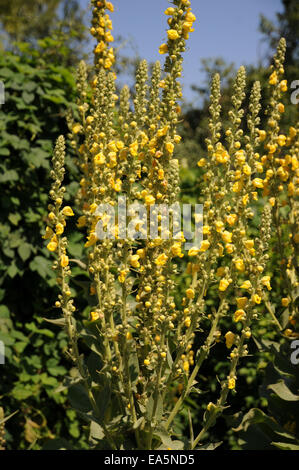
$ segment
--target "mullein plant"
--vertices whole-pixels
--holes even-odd
[[[285,39],[281,39],[274,58],[269,79],[270,96],[266,114],[267,119],[265,129],[260,131],[260,139],[263,144],[263,155],[260,160],[260,171],[265,175],[263,182],[263,195],[267,197],[272,208],[274,236],[276,240],[275,248],[279,255],[279,277],[281,281],[277,288],[281,294],[281,305],[278,305],[277,312],[284,310],[287,315],[283,315],[282,322],[276,320],[279,329],[283,330],[284,335],[291,338],[298,337],[298,297],[299,277],[298,266],[299,244],[299,161],[298,157],[299,141],[299,123],[284,130],[280,126],[281,118],[286,110],[282,100],[288,89],[287,81],[284,77],[284,62],[286,47]],[[267,301],[266,305],[271,315],[275,318],[274,305]],[[284,330],[283,325],[288,327]]]
[[[183,253],[184,234],[178,231],[178,223],[170,207],[169,218],[153,204],[175,207],[178,200],[179,188],[179,162],[174,156],[175,145],[181,141],[176,129],[180,118],[182,54],[196,18],[190,9],[190,0],[173,0],[165,12],[168,17],[167,41],[160,46],[159,53],[166,56],[163,70],[158,61],[154,66],[150,78],[146,61],[141,62],[137,71],[134,98],[127,87],[116,93],[113,48],[108,45],[113,41],[111,20],[106,11],[114,11],[111,2],[93,0],[93,15],[91,33],[97,41],[94,51],[94,75],[89,83],[87,66],[81,61],[77,76],[79,120],[68,114],[70,144],[76,152],[76,161],[80,174],[80,189],[76,197],[77,227],[85,232],[85,260],[69,260],[65,230],[68,218],[74,216],[73,208],[64,204],[64,176],[65,142],[62,136],[58,138],[53,156],[51,176],[53,180],[46,233],[47,248],[57,256],[53,266],[60,292],[55,306],[62,311],[62,317],[54,321],[64,327],[69,337],[68,354],[78,373],[67,381],[71,391],[79,393],[84,402],[78,404],[78,409],[90,426],[90,448],[115,449],[200,449],[206,433],[225,408],[229,392],[235,393],[239,360],[248,354],[247,342],[251,335],[251,324],[258,318],[260,306],[271,286],[267,271],[268,247],[272,221],[271,202],[264,205],[259,238],[250,236],[249,223],[254,214],[255,202],[263,195],[264,181],[259,177],[261,136],[259,121],[261,90],[259,82],[254,83],[250,96],[249,112],[245,124],[243,107],[246,83],[246,71],[242,66],[236,77],[228,128],[221,129],[220,78],[217,74],[212,82],[210,114],[210,136],[207,140],[207,154],[197,162],[202,169],[203,219],[203,239],[200,246],[191,247],[187,253]],[[173,439],[175,421],[187,396],[197,390],[196,381],[201,366],[215,344],[224,340],[228,350],[229,372],[226,379],[220,384],[219,400],[208,404],[199,434],[194,437],[190,415],[191,439]],[[90,279],[90,317],[79,324],[71,287],[72,263],[77,263]],[[126,196],[128,228],[133,224],[139,235],[138,240],[126,235],[121,214],[117,214],[115,224],[109,224],[113,216],[108,210],[99,213],[98,206],[115,207]],[[178,262],[183,256],[188,257],[187,272],[189,281],[183,298],[178,303],[176,285]],[[196,334],[208,320],[210,328],[203,343],[196,352],[193,348]],[[133,206],[138,201],[145,207],[145,217],[137,221]],[[217,290],[217,307],[210,312],[206,299]],[[221,332],[221,319],[231,319],[231,330]],[[159,224],[155,238],[148,233],[155,229],[150,212],[155,214]],[[98,239],[98,223],[106,232],[106,237]],[[173,389],[181,391],[177,402],[173,401]],[[292,140],[290,154],[296,154],[297,144]],[[90,349],[90,354],[80,353],[80,346]]]

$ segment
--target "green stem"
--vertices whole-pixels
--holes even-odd
[[[164,428],[168,429],[178,412],[184,400],[189,393],[190,389],[191,388],[196,377],[203,362],[209,354],[209,351],[214,339],[214,334],[218,325],[219,320],[221,316],[222,308],[224,301],[225,297],[222,297],[221,301],[214,319],[208,336],[206,340],[204,345],[201,347],[199,357],[193,370],[190,376],[185,390],[183,394],[181,395],[169,416]]]

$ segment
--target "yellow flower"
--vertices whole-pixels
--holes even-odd
[[[235,266],[238,271],[244,272],[245,268],[244,262],[243,259],[239,258],[234,261]]]
[[[270,276],[264,276],[261,280],[262,284],[267,287],[268,290],[271,290],[272,289],[270,283]]]
[[[281,302],[282,306],[286,307],[288,306],[290,302],[289,298],[282,298]]]
[[[114,40],[114,38],[110,32],[109,30],[105,35],[105,41],[108,42],[113,42]]]
[[[87,247],[93,246],[96,243],[97,239],[95,232],[91,232],[89,236],[87,237],[87,241],[84,246]]]
[[[169,126],[168,125],[164,125],[166,126],[162,126],[164,127],[157,130],[157,137],[159,137],[159,138],[166,135],[169,129]],[[155,144],[154,146],[156,145],[156,141],[157,140],[153,139]]]
[[[233,253],[235,246],[233,244],[229,243],[228,242],[225,246],[226,252],[229,254]]]
[[[261,298],[258,294],[254,294],[252,297],[253,302],[257,304],[260,304],[262,299]]]
[[[229,378],[228,383],[228,388],[231,389],[235,389],[235,387],[236,383],[234,378]]]
[[[182,257],[184,256],[182,252],[181,251],[181,243],[179,242],[175,243],[171,246],[171,251],[174,256]]]
[[[122,182],[118,177],[115,182],[113,188],[114,186],[114,189],[116,192],[120,192],[122,187]]]
[[[106,159],[103,153],[101,152],[95,155],[93,160],[95,165],[101,165],[105,163]]]
[[[248,203],[249,199],[249,195],[247,194],[242,197],[242,202],[245,207]]]
[[[62,214],[66,216],[74,216],[74,213],[71,207],[69,206],[65,206],[62,210]]]
[[[96,203],[92,203],[89,207],[89,212],[93,214],[96,210],[98,206]]]
[[[221,221],[216,221],[215,224],[216,230],[218,233],[221,232],[224,226],[224,223]]]
[[[286,143],[286,136],[284,135],[280,135],[277,137],[277,141],[279,145],[280,146],[284,146]]]
[[[262,188],[264,187],[263,180],[260,178],[256,178],[254,179],[253,179],[252,183],[254,187],[258,188]]]
[[[168,37],[171,40],[175,40],[179,38],[179,34],[178,31],[174,30],[175,29],[171,29],[167,31]]]
[[[55,228],[56,232],[57,235],[61,235],[64,231],[64,227],[63,224],[59,223],[57,223]]]
[[[215,404],[211,402],[209,402],[207,406],[207,410],[210,411],[214,409],[215,408]]]
[[[193,289],[191,288],[190,288],[186,290],[186,295],[188,299],[193,299],[195,295],[195,293]]]
[[[95,321],[99,319],[100,317],[99,313],[94,311],[90,312],[91,321]]]
[[[163,266],[166,262],[168,258],[166,254],[163,253],[159,255],[155,261],[155,264],[159,266]]]
[[[244,289],[248,289],[247,290],[251,288],[252,286],[250,281],[249,280],[245,280],[247,281],[244,281],[240,287],[240,288]]]
[[[185,17],[188,22],[194,22],[196,20],[196,16],[190,11],[188,11],[186,15],[186,17]]]
[[[57,249],[58,245],[56,240],[55,242],[54,236],[49,243],[48,242],[47,249],[50,251],[54,252]]]
[[[120,283],[124,283],[126,278],[127,272],[126,270],[121,270],[119,275],[118,278],[118,279]]]
[[[222,244],[220,243],[217,244],[218,248],[218,252],[219,256],[223,257],[221,256],[223,256],[224,248]]]
[[[272,85],[276,85],[278,81],[277,72],[275,71],[270,75],[269,80],[269,84]]]
[[[54,234],[53,230],[49,227],[47,225],[45,233],[42,238],[45,239],[50,239]]]
[[[235,339],[235,334],[233,332],[229,331],[225,334],[226,346],[229,350],[230,349],[234,343]]]
[[[240,181],[237,181],[233,184],[232,191],[236,193],[238,193],[242,190],[243,186],[243,184],[242,180],[238,180]]]
[[[86,218],[83,214],[83,216],[80,216],[76,225],[77,225],[78,228],[81,228],[85,226],[86,224]]]
[[[289,135],[292,140],[295,136],[296,136],[297,132],[295,128],[291,126],[289,129]]]
[[[201,243],[200,250],[198,251],[203,252],[207,251],[210,246],[210,242],[207,240],[203,240]]]
[[[137,254],[130,256],[130,263],[132,267],[136,268],[140,267],[139,258],[140,258],[138,254]]]
[[[110,2],[106,2],[106,7],[109,11],[113,12],[114,11],[114,7],[112,3]]]
[[[133,141],[135,142],[131,143],[129,147],[131,155],[133,156],[137,156],[138,152],[138,143],[137,141]]]
[[[145,197],[145,201],[147,205],[150,205],[155,203],[155,199],[154,196],[150,195],[148,195]]]
[[[242,170],[245,175],[250,176],[251,174],[251,168],[248,164],[244,164],[246,165],[243,165]]]
[[[237,218],[238,218],[236,214],[230,214],[232,215],[228,215],[226,218],[227,223],[231,226],[233,226],[237,220]]]
[[[246,315],[245,311],[242,309],[238,309],[234,314],[234,319],[233,317],[234,322],[238,322],[245,319]]]
[[[223,240],[224,241],[228,243],[231,243],[232,239],[232,233],[227,231],[224,231],[221,235],[221,236]]]
[[[274,154],[277,148],[277,145],[275,144],[269,144],[268,143],[267,148],[270,154]]]
[[[75,123],[72,128],[72,131],[74,134],[78,134],[79,133],[81,129],[81,125],[79,123]]]
[[[280,89],[282,92],[286,92],[288,89],[287,84],[287,80],[282,80],[280,83]]]
[[[158,178],[159,180],[163,180],[164,178],[164,171],[163,169],[159,169],[158,172]]]
[[[188,256],[192,257],[196,256],[199,252],[200,251],[199,248],[195,247],[191,247],[193,248],[189,249],[188,254]]]
[[[216,159],[218,163],[226,163],[230,158],[230,157],[227,151],[223,151],[221,150],[216,152]]]
[[[61,266],[63,267],[67,267],[69,263],[69,259],[67,255],[62,255],[60,261]]]
[[[172,154],[174,149],[174,145],[170,142],[166,142],[165,145],[165,147],[168,153]]]
[[[259,132],[259,139],[262,143],[266,138],[266,131],[262,130],[257,131]]]
[[[245,308],[248,302],[248,298],[246,297],[238,297],[240,298],[236,298],[237,305],[238,309],[242,309]]]
[[[285,109],[284,105],[282,104],[284,103],[278,103],[278,107],[277,107],[279,112],[282,113],[284,113]]]
[[[221,279],[219,285],[219,290],[221,291],[225,291],[228,287],[230,283],[227,279]]]
[[[168,7],[165,11],[165,13],[164,11],[165,15],[173,16],[172,15],[174,14],[175,10],[176,9],[172,7]]]
[[[141,259],[144,259],[145,257],[145,250],[143,249],[138,249],[136,253],[138,254]]]
[[[254,247],[254,240],[247,239],[249,240],[245,240],[244,243],[245,247],[250,250],[250,249]]]
[[[161,44],[159,48],[159,52],[161,55],[167,53],[168,51],[168,45],[166,43],[162,43],[164,44]]]
[[[206,163],[206,159],[205,158],[201,158],[197,163],[198,166],[200,167],[204,167]]]
[[[143,362],[145,366],[148,366],[150,363],[149,359],[145,359]]]
[[[240,165],[243,165],[244,164],[246,160],[246,156],[244,150],[239,150],[235,153],[235,157],[237,161]]]

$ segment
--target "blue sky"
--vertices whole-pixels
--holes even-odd
[[[255,64],[263,58],[265,49],[261,40],[263,36],[258,32],[259,18],[261,12],[270,19],[275,19],[275,13],[282,10],[281,0],[192,0],[192,9],[198,20],[194,23],[195,30],[190,36],[188,43],[188,48],[184,58],[184,73],[182,79],[185,99],[190,102],[195,100],[197,96],[190,88],[192,84],[200,85],[203,78],[201,70],[201,58],[214,57],[221,57],[229,62],[234,62],[237,67],[251,63]],[[115,36],[120,35],[129,41],[123,50],[126,55],[134,56],[138,53],[140,57],[152,61],[164,59],[158,52],[159,45],[166,39],[167,19],[163,12],[171,4],[166,0],[112,0],[116,10],[110,15],[114,26],[113,32]],[[86,6],[87,0],[81,0],[82,6]]]

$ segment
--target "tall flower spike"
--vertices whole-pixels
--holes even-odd
[[[147,60],[141,61],[137,70],[136,77],[136,95],[134,100],[135,120],[140,128],[143,127],[147,118],[147,107],[148,103],[147,98],[147,91],[148,87],[147,83],[148,77],[148,69]]]
[[[69,338],[70,344],[69,356],[78,363],[77,344],[76,334],[73,327],[72,315],[75,310],[68,281],[71,274],[67,252],[67,238],[63,235],[66,224],[66,218],[74,215],[73,210],[68,206],[62,207],[65,188],[62,184],[65,171],[64,167],[65,161],[65,141],[63,136],[59,136],[57,140],[52,159],[52,164],[51,177],[53,181],[50,192],[50,196],[54,202],[49,206],[48,224],[44,238],[51,238],[47,246],[49,250],[57,254],[57,259],[53,264],[53,268],[57,273],[57,281],[61,292],[55,305],[62,310],[64,320],[64,324]]]
[[[229,112],[230,125],[226,133],[226,138],[229,144],[228,152],[232,155],[241,148],[241,140],[243,132],[240,128],[241,121],[244,114],[244,111],[241,106],[245,97],[246,75],[246,71],[244,66],[241,66],[237,73],[236,78],[233,85],[233,94],[231,100],[232,104],[232,108]]]
[[[100,1],[98,0],[91,0],[94,7],[93,10],[92,26],[90,31],[92,35],[96,38],[97,44],[94,49],[94,60],[95,68],[99,70],[102,68],[109,70],[113,66],[115,59],[113,48],[109,48],[109,43],[113,42],[114,39],[111,33],[112,27],[112,23],[110,19],[108,14],[106,12],[106,8],[113,13],[113,5],[105,0]]]

